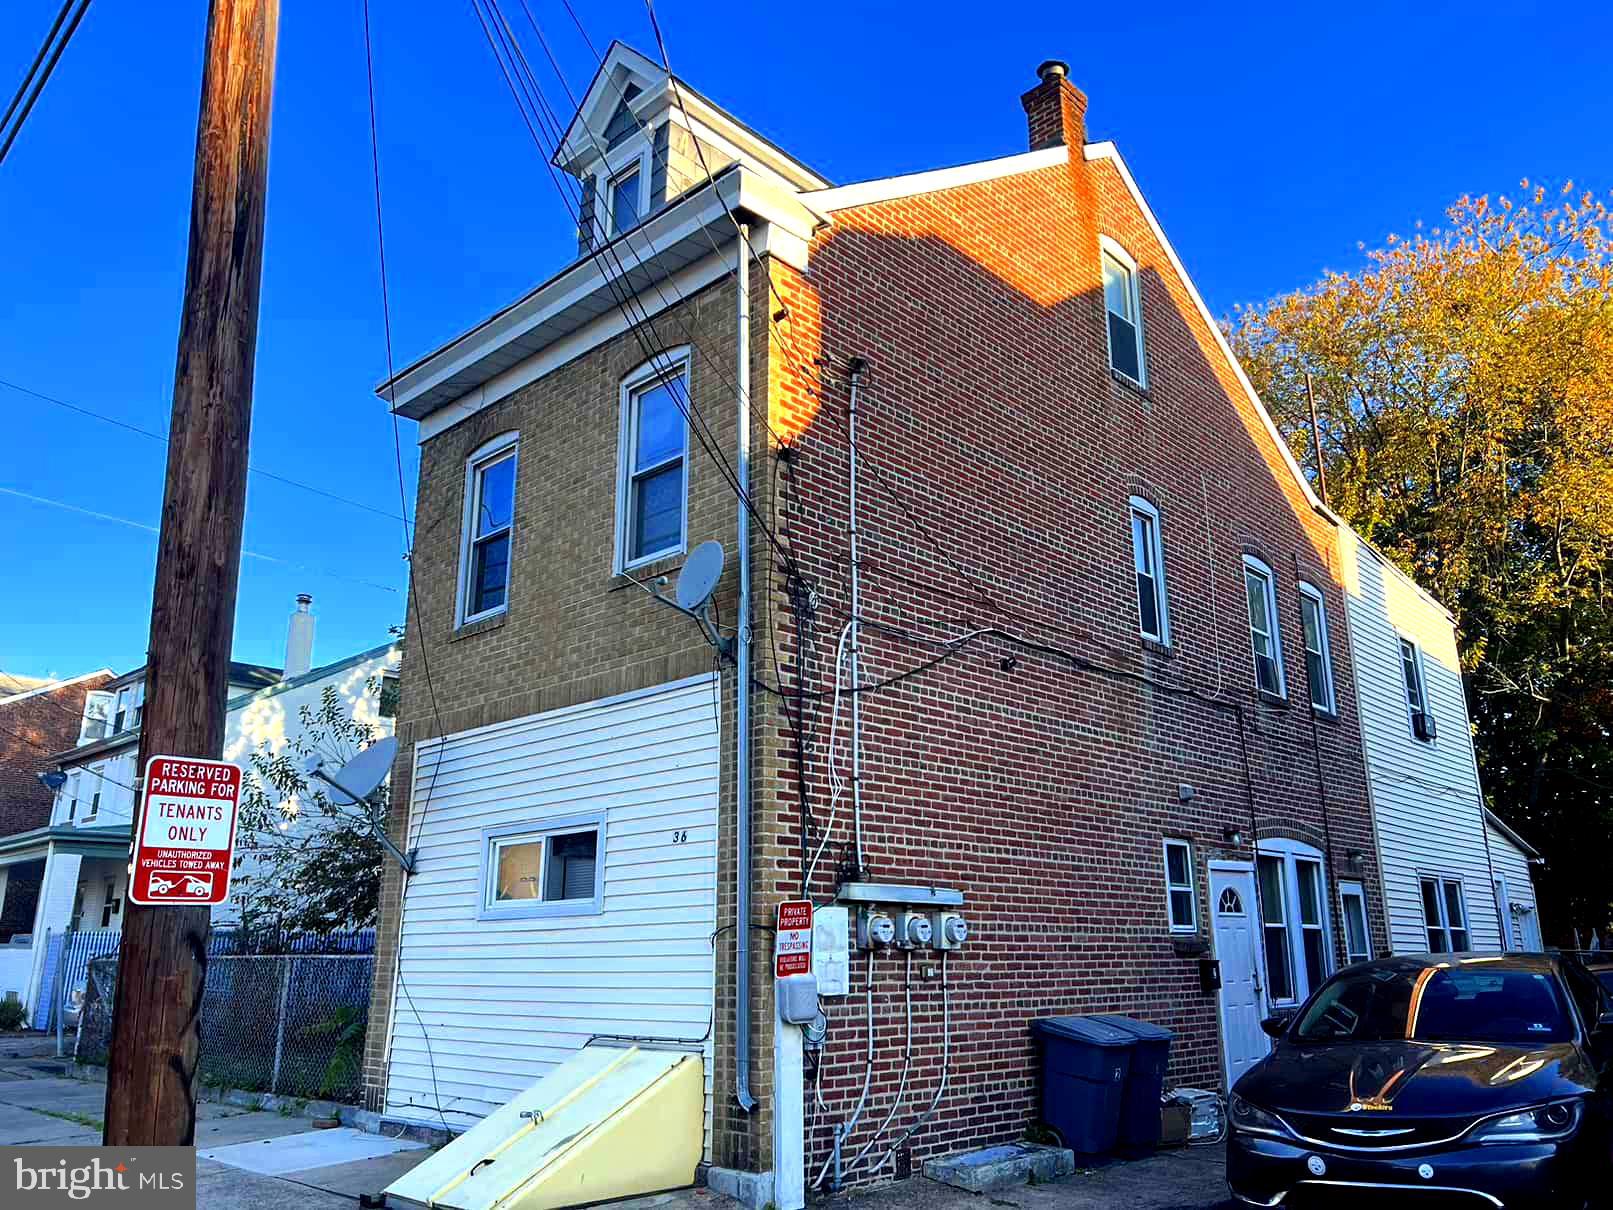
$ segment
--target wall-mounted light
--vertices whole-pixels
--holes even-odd
[[[1239,826],[1228,826],[1223,829],[1223,839],[1229,846],[1238,847],[1242,846],[1244,842],[1244,834]]]
[[[1178,791],[1179,801],[1186,802],[1193,800],[1196,796],[1196,789],[1192,784],[1186,783],[1180,783],[1178,787]]]
[[[1354,872],[1358,872],[1364,867],[1364,855],[1361,850],[1353,848],[1346,850],[1345,857],[1347,867]]]

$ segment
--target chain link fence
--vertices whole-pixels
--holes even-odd
[[[321,947],[302,934],[296,944],[273,947],[294,952],[215,952],[209,957],[201,1018],[201,1047],[198,1077],[205,1085],[356,1103],[362,1093],[362,1062],[374,961],[373,953],[300,953]],[[88,964],[76,1051],[78,1062],[105,1065],[111,1036],[111,1006],[116,983],[116,955],[92,959]]]

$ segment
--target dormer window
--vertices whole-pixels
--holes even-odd
[[[609,192],[610,214],[610,232],[613,237],[631,229],[639,220],[642,208],[641,193],[641,174],[639,166],[635,165],[611,179]]]

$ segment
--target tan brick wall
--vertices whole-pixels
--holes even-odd
[[[422,448],[411,598],[398,714],[399,758],[393,773],[391,834],[404,845],[406,817],[417,835],[429,802],[409,803],[414,744],[418,741],[712,671],[715,655],[692,620],[650,600],[640,588],[613,573],[621,379],[647,361],[644,343],[627,332],[426,441]],[[511,430],[520,433],[508,611],[501,617],[457,630],[454,626],[467,456],[490,440]],[[734,678],[731,665],[722,672],[716,1010],[715,1151],[718,1163],[765,1164],[769,1121],[763,1113],[746,1118],[733,1103]],[[690,391],[695,409],[710,428],[709,442],[730,465],[736,456],[735,287],[730,277],[693,295],[653,320],[642,337],[652,348],[691,345]],[[714,537],[728,550],[728,566],[717,595],[723,629],[732,632],[736,611],[736,495],[714,458],[691,435],[688,471],[690,546]],[[401,873],[393,866],[383,882],[374,992],[365,1066],[367,1104],[384,1105],[387,1035],[395,978]],[[770,1101],[770,1041],[757,1038],[754,1089],[765,1105]],[[753,377],[760,399],[766,382],[767,341],[753,343]],[[681,567],[681,556],[633,570],[644,583]],[[766,427],[757,421],[753,433],[759,477],[765,472]],[[757,276],[756,323],[766,323],[765,280]],[[766,933],[756,936],[757,964],[765,967]],[[757,1005],[757,1019],[770,1019],[770,1005]],[[767,565],[758,553],[758,584]]]

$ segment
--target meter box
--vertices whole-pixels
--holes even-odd
[[[814,914],[813,941],[813,958],[818,981],[818,994],[826,997],[848,995],[850,987],[850,917],[848,908],[840,905],[828,905],[817,909]]]

